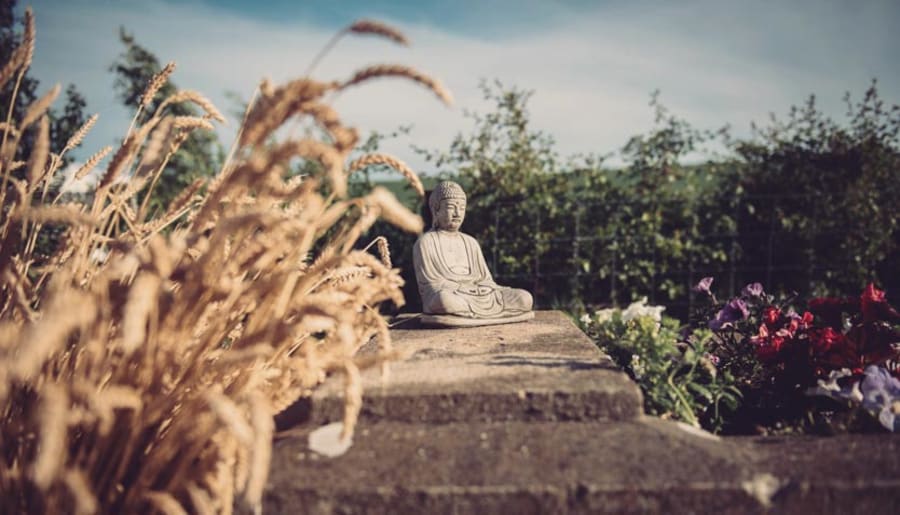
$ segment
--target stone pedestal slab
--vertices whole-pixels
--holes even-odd
[[[642,398],[639,390],[561,311],[536,312],[534,320],[518,324],[446,329],[425,329],[417,319],[401,319],[392,333],[393,345],[409,357],[405,360],[391,364],[389,379],[384,383],[379,370],[371,369],[363,373],[364,396],[361,422],[390,421],[436,423],[506,421],[510,420],[545,421],[629,420],[642,414]],[[343,413],[340,378],[334,378],[317,390],[310,402],[294,408],[295,413],[308,409],[309,415],[296,414],[297,421],[307,419],[316,424],[340,420]]]

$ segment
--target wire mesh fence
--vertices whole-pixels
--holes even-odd
[[[500,203],[492,208],[490,238],[484,242],[485,255],[498,282],[528,289],[533,292],[537,306],[543,308],[564,306],[576,300],[588,306],[621,304],[645,295],[651,303],[666,305],[669,313],[682,317],[692,310],[697,300],[690,290],[702,277],[714,276],[718,296],[735,295],[746,283],[759,282],[769,291],[811,292],[815,283],[826,283],[845,267],[859,267],[860,263],[820,254],[829,239],[840,238],[839,234],[816,231],[805,234],[795,228],[786,228],[781,218],[785,205],[808,202],[808,198],[788,194],[745,198],[735,204],[726,229],[720,223],[714,231],[710,219],[715,213],[695,213],[689,220],[659,221],[655,231],[631,231],[631,220],[639,213],[671,213],[673,207],[650,200],[630,217],[619,217],[617,221],[599,220],[597,215],[611,216],[625,206],[591,201],[574,202],[566,212],[551,214],[537,209],[523,220],[521,205]],[[524,241],[522,223],[534,235],[530,241]],[[887,286],[896,286],[897,278],[895,273],[887,278]]]

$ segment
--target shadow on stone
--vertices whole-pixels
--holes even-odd
[[[295,427],[310,421],[312,417],[312,401],[311,397],[302,397],[296,401],[281,412],[275,415],[276,432],[284,431]]]
[[[486,363],[489,366],[508,366],[512,367],[533,366],[549,368],[565,368],[572,371],[601,369],[612,370],[616,370],[615,366],[611,364],[598,363],[597,361],[588,361],[563,358],[541,357],[528,357],[513,355],[506,355],[502,356],[495,356]]]
[[[416,351],[406,361],[412,362],[432,359],[451,358],[462,356],[462,354],[445,349],[431,348],[427,348]]]

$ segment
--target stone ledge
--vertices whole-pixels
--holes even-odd
[[[305,429],[276,441],[270,482],[265,497],[265,513],[384,513],[763,513],[774,507],[775,512],[830,513],[897,513],[900,508],[900,438],[888,434],[826,438],[750,438],[716,439],[688,433],[675,424],[648,417],[636,421],[612,422],[449,424],[435,425],[386,422],[360,426],[352,448],[343,456],[327,460],[307,450]]]
[[[307,450],[307,433],[321,424],[341,419],[340,381],[329,382],[311,399],[293,409],[308,423],[279,434],[274,449],[269,483],[264,497],[265,513],[867,513],[900,513],[900,435],[861,435],[834,437],[721,438],[686,430],[681,425],[642,416],[640,390],[560,312],[538,312],[534,322],[462,329],[426,330],[402,326],[392,331],[396,346],[409,354],[410,359],[393,365],[390,381],[382,386],[377,370],[364,373],[364,405],[354,444],[345,455],[328,460]]]
[[[547,421],[629,420],[642,414],[642,398],[638,387],[623,373],[560,311],[537,312],[534,320],[517,324],[449,329],[423,329],[414,321],[404,323],[391,331],[394,347],[408,354],[409,359],[391,364],[389,380],[383,385],[379,371],[373,369],[363,373],[364,400],[361,416],[363,422],[390,421],[437,423],[506,421],[510,420]],[[309,421],[317,425],[342,419],[343,407],[341,378],[331,378],[309,400],[302,402],[280,417],[294,422]]]

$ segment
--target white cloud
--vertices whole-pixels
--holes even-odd
[[[572,13],[547,26],[523,31],[519,37],[475,38],[420,24],[396,23],[413,41],[413,48],[399,48],[373,38],[348,38],[340,43],[313,74],[323,78],[345,77],[360,66],[376,62],[397,62],[412,65],[442,79],[456,97],[456,107],[450,110],[416,85],[384,80],[341,94],[335,105],[345,121],[365,133],[370,130],[389,131],[402,124],[415,124],[411,139],[388,143],[385,149],[426,172],[425,164],[407,148],[409,143],[431,148],[446,148],[455,133],[471,129],[462,109],[488,110],[477,87],[480,78],[498,78],[506,84],[536,91],[530,104],[534,126],[554,136],[562,156],[578,152],[606,153],[618,149],[630,136],[650,129],[654,115],[647,105],[651,91],[660,88],[662,102],[677,115],[704,129],[731,123],[738,134],[747,134],[751,120],[765,121],[769,112],[783,113],[811,93],[817,93],[825,110],[839,117],[844,111],[841,97],[847,89],[860,95],[872,77],[879,76],[882,95],[891,103],[900,98],[900,72],[893,63],[900,46],[893,33],[898,11],[888,2],[867,4],[866,8],[850,10],[841,2],[748,4],[702,1],[662,5],[651,9],[639,2]],[[223,111],[233,110],[224,93],[233,90],[248,99],[263,75],[280,82],[300,75],[313,56],[332,35],[332,31],[305,24],[275,24],[252,20],[198,4],[172,4],[149,0],[140,3],[90,2],[67,7],[35,4],[39,40],[34,70],[47,88],[53,82],[75,82],[88,97],[90,111],[101,112],[101,119],[85,146],[88,154],[124,133],[130,117],[112,94],[112,76],[106,69],[122,48],[116,38],[122,24],[163,61],[177,60],[176,84],[206,93]],[[226,148],[239,121],[232,119],[224,141]]]
[[[85,194],[92,190],[99,179],[102,169],[100,166],[96,167],[83,177],[79,179],[75,179],[75,174],[84,163],[76,162],[72,162],[67,167],[62,170],[62,174],[63,182],[60,188],[60,193],[75,194]]]

